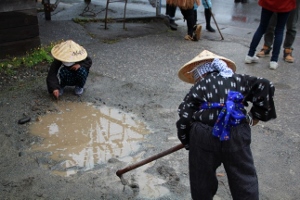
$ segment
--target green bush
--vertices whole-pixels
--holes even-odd
[[[53,57],[51,55],[51,50],[55,44],[50,44],[50,45],[34,49],[31,51],[26,53],[26,55],[18,57],[11,57],[6,59],[0,60],[0,73],[2,73],[10,75],[14,74],[21,67],[33,67],[40,63],[50,63],[53,61]]]

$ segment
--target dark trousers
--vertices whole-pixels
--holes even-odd
[[[277,62],[279,57],[280,49],[282,44],[285,26],[290,12],[287,12],[283,13],[277,13],[277,21],[275,29],[274,41],[272,54],[271,61],[273,61]],[[273,12],[269,10],[262,8],[260,22],[259,26],[253,36],[252,40],[250,44],[250,48],[248,52],[248,56],[254,56],[257,47],[263,35],[265,34],[269,24],[269,22],[273,14]]]
[[[187,23],[187,27],[188,29],[187,31],[188,35],[193,36],[194,29],[194,25],[196,25],[196,23],[194,15],[194,9],[192,8],[193,9],[189,9],[183,10],[185,9],[180,9],[183,16]]]
[[[83,88],[86,82],[89,72],[85,67],[81,67],[77,70],[76,71],[72,70],[71,71],[69,67],[62,67],[60,70],[59,74],[60,80],[60,84],[62,88],[66,86],[77,86],[81,88]]]
[[[252,154],[250,147],[251,139],[251,130],[249,125],[245,123],[233,128],[232,127],[230,140],[221,142],[218,138],[212,135],[212,127],[198,122],[194,123],[190,132],[189,166],[191,194],[194,200],[212,200],[218,189],[218,181],[216,175],[216,170],[222,163],[226,171],[231,193],[234,200],[257,200],[259,199],[257,174],[254,165]]]
[[[166,7],[166,15],[170,17],[170,19],[174,19],[175,18],[176,10],[177,7],[176,6],[167,4]]]
[[[299,3],[300,1],[297,1],[297,8],[291,11],[288,18],[286,25],[286,33],[283,45],[284,48],[292,48],[292,46],[296,37],[297,30],[297,26],[299,7]],[[274,37],[274,30],[276,26],[277,18],[277,13],[274,13],[270,20],[268,28],[264,36],[265,43],[263,44],[270,48],[271,46],[272,48]]]

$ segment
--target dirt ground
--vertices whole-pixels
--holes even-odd
[[[0,174],[1,180],[0,187],[1,195],[0,199],[139,199],[139,185],[131,175],[124,174],[124,178],[129,181],[125,187],[121,181],[115,174],[117,170],[125,167],[127,163],[123,163],[117,159],[110,159],[107,163],[100,166],[96,166],[93,170],[87,171],[80,171],[76,174],[69,177],[59,176],[51,173],[52,169],[58,162],[50,159],[48,152],[31,152],[30,148],[32,144],[42,142],[41,138],[31,135],[27,128],[32,124],[36,122],[40,116],[46,115],[48,113],[58,112],[56,106],[57,102],[45,90],[45,80],[47,69],[47,65],[38,66],[39,70],[25,72],[12,79],[2,82],[1,89],[2,90],[0,103],[1,115],[1,124],[0,145],[1,157],[0,166],[1,170]],[[67,92],[59,101],[86,102],[90,102],[94,105],[99,106],[103,104],[112,106],[126,112],[141,113],[145,119],[152,117],[150,113],[144,113],[145,109],[153,108],[157,109],[161,106],[154,103],[146,105],[135,107],[125,102],[121,103],[119,95],[112,99],[110,95],[108,101],[104,100],[106,96],[106,92],[113,90],[115,94],[123,94],[130,93],[131,98],[138,99],[153,95],[141,88],[131,84],[117,83],[114,79],[101,77],[102,82],[106,83],[101,90],[102,92],[101,98],[91,95],[92,91],[88,91],[80,97]],[[185,199],[186,195],[181,191],[188,191],[188,186],[182,184],[179,180],[178,175],[168,162],[172,161],[165,161],[148,170],[164,181],[164,186],[176,192],[176,196],[182,196],[177,199]],[[154,155],[157,151],[167,149],[167,144],[162,141],[152,141],[157,143],[155,146],[159,146],[159,143],[164,143],[159,149],[154,150],[154,146],[151,142],[144,143],[142,149],[139,153],[144,152],[145,155]],[[90,84],[95,84],[100,77],[92,73],[90,76]],[[30,117],[31,121],[21,125],[17,122],[25,117]],[[174,113],[172,112],[163,112],[159,114],[166,118]],[[156,135],[162,134],[161,131],[156,131]],[[185,176],[188,175],[185,168]]]
[[[86,47],[94,62],[83,95],[75,97],[72,88],[67,89],[62,97],[57,101],[48,94],[45,82],[48,68],[48,64],[41,64],[30,70],[22,70],[13,77],[0,76],[0,199],[10,200],[21,199],[54,200],[105,199],[109,200],[124,199],[160,199],[187,200],[191,199],[190,195],[188,171],[188,151],[183,149],[122,175],[126,184],[115,174],[117,170],[157,154],[178,144],[175,125],[177,118],[177,108],[190,86],[177,80],[177,71],[181,65],[188,61],[205,48],[236,60],[239,72],[257,75],[272,79],[276,88],[276,100],[278,119],[268,123],[262,123],[252,128],[252,148],[259,179],[260,197],[264,200],[296,200],[299,196],[299,125],[298,121],[299,107],[290,108],[291,105],[298,105],[299,99],[298,79],[287,79],[282,76],[283,67],[271,73],[263,63],[257,68],[244,65],[237,51],[243,51],[249,40],[227,35],[224,43],[212,38],[217,36],[203,32],[202,40],[197,43],[188,43],[182,39],[186,31],[184,27],[175,32],[170,31],[162,21],[158,22],[127,24],[128,30],[122,31],[122,24],[110,25],[110,30],[103,35],[103,23],[76,24],[71,21],[54,21],[50,22],[40,21],[41,39],[44,44],[54,41],[71,38]],[[127,159],[115,156],[89,170],[78,169],[76,174],[68,176],[61,176],[53,173],[57,164],[64,162],[51,159],[49,152],[32,151],[31,146],[42,143],[43,138],[32,135],[29,130],[30,126],[49,113],[58,113],[57,105],[63,102],[88,102],[95,106],[109,106],[126,113],[132,113],[140,120],[146,123],[150,132],[140,144],[139,149],[130,153]],[[224,169],[220,167],[217,172],[219,187],[215,200],[230,200],[231,196]],[[298,68],[289,66],[290,71],[285,71],[286,75],[299,77]],[[29,116],[32,121],[22,124],[17,122]]]

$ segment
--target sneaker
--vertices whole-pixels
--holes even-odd
[[[191,35],[186,35],[184,38],[185,40],[194,41],[193,37],[189,36]]]
[[[258,62],[259,58],[258,57],[254,55],[253,57],[246,55],[245,59],[245,63],[248,64],[254,63]]]
[[[83,93],[84,89],[80,87],[76,86],[75,85],[75,90],[74,90],[76,95],[81,95]]]
[[[255,55],[258,57],[264,57],[269,56],[270,52],[272,48],[270,48],[264,45],[260,52],[259,52]]]
[[[270,64],[269,68],[274,70],[278,68],[278,63],[274,61],[271,61]]]
[[[202,27],[201,25],[195,25],[194,28],[194,32],[195,37],[196,38],[192,37],[197,40],[196,41],[200,40],[201,33]]]

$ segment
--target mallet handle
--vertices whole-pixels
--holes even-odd
[[[184,147],[183,144],[179,144],[169,149],[158,154],[141,161],[134,164],[130,165],[125,168],[118,170],[116,173],[117,176],[120,177],[125,173],[132,170],[137,168],[150,162],[154,160],[158,159],[181,149]]]

